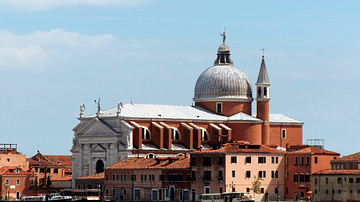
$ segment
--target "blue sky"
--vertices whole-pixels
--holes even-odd
[[[85,115],[97,112],[94,100],[101,97],[102,109],[114,108],[118,103],[161,104],[191,105],[195,83],[199,75],[214,62],[218,46],[222,43],[221,33],[226,26],[227,44],[230,48],[234,64],[248,75],[254,88],[261,61],[261,48],[265,47],[265,58],[271,85],[270,113],[280,113],[304,122],[303,140],[314,138],[325,139],[325,149],[338,152],[342,155],[358,152],[358,132],[360,90],[359,86],[360,70],[359,50],[360,26],[359,1],[225,1],[179,1],[145,0],[137,1],[105,0],[0,0],[0,90],[2,115],[0,121],[1,142],[18,144],[18,150],[30,157],[39,149],[43,154],[70,154],[73,134],[72,130],[78,123],[80,102],[86,105]],[[257,108],[254,101],[253,109]]]

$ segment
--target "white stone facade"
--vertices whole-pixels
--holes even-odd
[[[91,175],[97,173],[97,164],[104,169],[104,168],[114,164],[122,160],[123,159],[131,157],[133,147],[132,146],[132,133],[133,127],[118,117],[109,117],[105,120],[98,117],[92,118],[80,118],[80,122],[73,130],[74,132],[73,145],[71,150],[72,154],[72,163],[73,187],[75,184],[75,179],[81,177]],[[102,162],[104,166],[101,166]]]

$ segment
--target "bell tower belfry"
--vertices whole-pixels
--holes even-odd
[[[265,64],[264,58],[264,54],[263,54],[259,72],[257,81],[255,85],[256,85],[256,89],[257,111],[257,118],[261,119],[263,121],[262,126],[262,133],[261,137],[262,141],[261,141],[263,145],[269,145],[269,133],[270,135],[269,128],[269,112],[270,90],[270,84]]]

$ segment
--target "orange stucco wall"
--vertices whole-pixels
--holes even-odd
[[[240,112],[247,113],[245,114],[251,115],[251,102],[237,102],[223,101],[222,104],[222,111],[221,115],[230,116],[236,114]],[[208,110],[216,113],[216,103],[220,103],[217,101],[209,101],[207,102],[195,102],[195,106],[200,106]]]
[[[292,145],[301,145],[302,143],[302,125],[275,125],[271,124],[270,127],[270,133],[269,144],[274,145],[278,145],[285,148],[287,144]],[[282,129],[286,129],[286,137],[285,139],[281,138],[281,133]]]

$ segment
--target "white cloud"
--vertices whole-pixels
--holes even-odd
[[[0,8],[4,10],[21,11],[28,11],[32,12],[48,10],[54,8],[62,6],[79,6],[83,5],[98,6],[135,6],[151,4],[155,0],[0,0]]]
[[[69,52],[73,51],[72,48],[79,48],[85,50],[95,50],[104,48],[113,44],[115,40],[113,36],[109,34],[97,35],[86,35],[74,32],[68,32],[61,29],[56,29],[46,32],[40,31],[27,35],[17,35],[11,32],[4,30],[0,30],[0,42],[2,46],[0,49],[0,68],[5,69],[21,68],[28,69],[41,69],[52,63],[48,53],[52,52],[57,52],[62,48]]]

